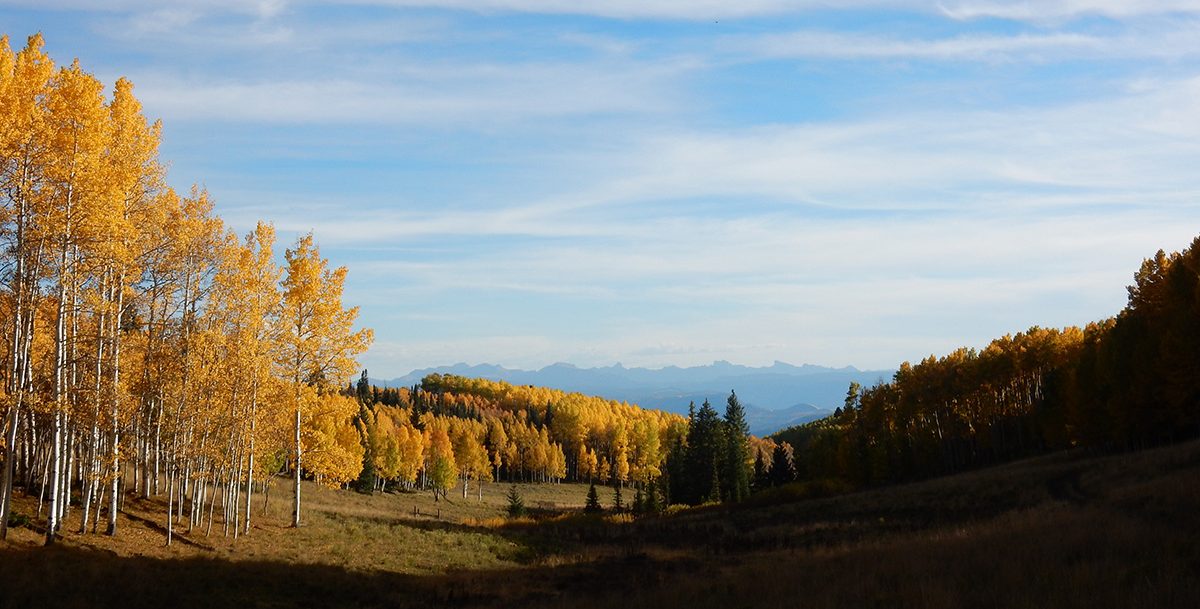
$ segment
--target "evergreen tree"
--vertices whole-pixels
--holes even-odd
[[[725,467],[724,478],[725,493],[724,498],[732,503],[744,500],[749,494],[750,481],[749,446],[747,439],[749,431],[745,418],[745,411],[735,393],[731,391],[727,404],[724,421],[726,446],[723,462]]]
[[[713,461],[711,471],[711,477],[707,493],[701,497],[702,502],[707,503],[715,503],[720,501],[722,496],[720,474],[721,469],[718,461]]]
[[[613,503],[614,511],[618,513],[624,511],[624,506],[622,498],[621,485],[617,483],[614,487],[614,498]]]
[[[645,513],[645,502],[644,495],[640,486],[635,489],[635,495],[632,506],[632,511],[634,515],[641,515]]]
[[[754,471],[754,476],[752,486],[754,491],[759,491],[772,485],[769,478],[769,473],[766,467],[762,454],[758,453],[755,458]]]
[[[372,391],[367,370],[363,369],[355,389],[356,396],[360,403],[366,405],[370,405],[374,403]]]
[[[584,508],[585,513],[599,513],[604,510],[600,504],[596,488],[594,482],[590,485]]]
[[[374,491],[377,479],[375,447],[378,443],[377,437],[378,433],[369,411],[364,403],[360,402],[360,411],[357,417],[357,422],[360,432],[360,436],[363,447],[362,469],[354,485],[359,492],[370,494]]]
[[[775,447],[772,454],[772,465],[768,475],[771,486],[779,486],[796,480],[796,473],[793,460],[790,454],[790,448],[785,442],[778,442]]]
[[[656,482],[657,489],[653,496],[655,503],[655,511],[673,503],[671,476],[661,476]]]
[[[657,481],[651,481],[645,495],[644,502],[644,512],[647,514],[656,514],[660,512],[659,493],[662,487]]]
[[[516,518],[524,516],[526,512],[526,509],[523,498],[520,493],[515,484],[512,484],[507,495],[507,512],[509,517]]]
[[[664,498],[664,503],[668,505],[685,501],[686,493],[684,489],[685,485],[686,466],[686,448],[681,437],[676,437],[674,445],[666,457],[666,475],[662,477],[661,482]]]
[[[844,401],[844,407],[847,412],[855,410],[860,404],[862,387],[857,381],[851,381],[848,387],[847,395]],[[838,409],[838,412],[842,412],[842,409]]]
[[[684,455],[683,471],[678,490],[679,496],[670,498],[673,502],[695,504],[719,498],[720,478],[720,463],[724,447],[724,434],[722,422],[716,410],[706,400],[690,419],[687,436],[687,445]]]

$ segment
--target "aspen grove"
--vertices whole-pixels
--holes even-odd
[[[120,503],[129,495],[165,497],[167,544],[176,530],[218,526],[231,536],[250,532],[252,491],[265,489],[271,475],[289,469],[294,473],[294,522],[299,524],[301,476],[334,486],[357,478],[365,454],[355,425],[358,403],[338,390],[356,371],[355,357],[367,349],[372,332],[353,328],[358,309],[341,306],[345,268],[330,270],[310,235],[299,238],[282,267],[275,263],[275,230],[265,222],[240,239],[215,214],[208,193],[195,187],[184,197],[170,188],[158,157],[161,123],[146,121],[129,80],[119,79],[107,97],[104,85],[78,64],[58,68],[45,53],[40,33],[17,53],[0,37],[0,345],[3,476],[0,491],[0,537],[6,536],[14,486],[38,498],[38,517],[46,517],[46,544],[65,528],[116,535]]]

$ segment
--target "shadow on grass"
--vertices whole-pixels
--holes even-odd
[[[21,551],[0,551],[0,572],[4,573],[0,607],[119,607],[123,608],[260,607],[508,607],[534,608],[685,607],[692,609],[739,607],[930,607],[1084,607],[1104,609],[1191,609],[1200,595],[1200,551],[1191,540],[1197,529],[1189,525],[1184,531],[1129,518],[1114,510],[1066,505],[1012,514],[979,526],[884,539],[815,552],[787,551],[742,552],[719,556],[701,554],[666,557],[641,554],[554,566],[542,564],[509,570],[460,571],[430,576],[351,571],[337,566],[228,561],[200,558],[169,560],[117,556],[77,548],[55,547]]]
[[[156,520],[133,513],[122,509],[119,513],[132,521],[136,521],[144,526],[161,534],[165,540],[167,533],[166,527]],[[208,551],[215,551],[214,547],[194,540],[189,538],[186,532],[186,527],[180,527],[177,525],[176,529],[172,531],[172,541],[180,543]]]
[[[424,607],[436,606],[502,607],[553,602],[566,594],[595,594],[612,586],[611,576],[634,583],[645,573],[671,572],[675,568],[665,564],[649,567],[646,557],[567,566],[506,570],[458,571],[442,575],[422,576],[377,572],[357,572],[334,566],[194,558],[169,560],[140,557],[123,557],[84,548],[52,547],[33,550],[0,550],[0,572],[5,580],[0,590],[0,607],[109,607],[136,608],[245,607]]]
[[[546,543],[547,551],[523,567],[416,575],[350,570],[339,566],[194,558],[169,560],[129,557],[67,546],[0,551],[0,607],[155,607],[508,607],[535,608],[684,607],[695,609],[738,607],[926,607],[934,609],[982,606],[1000,608],[1054,607],[1193,609],[1200,599],[1200,442],[1171,449],[1121,457],[1050,459],[917,484],[754,509],[710,510],[620,525],[592,517],[571,517],[485,529],[527,543]],[[477,531],[482,528],[446,522],[382,518],[381,523],[448,531]],[[397,547],[395,552],[422,552],[422,547]]]

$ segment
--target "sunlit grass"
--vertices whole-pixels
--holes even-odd
[[[394,492],[365,494],[302,483],[302,525],[298,528],[291,528],[291,483],[283,479],[274,481],[267,498],[257,493],[252,502],[252,529],[250,535],[225,535],[219,509],[211,533],[206,536],[207,524],[197,523],[189,533],[185,522],[176,524],[173,545],[165,547],[165,505],[158,497],[149,501],[127,499],[118,523],[118,537],[78,533],[78,510],[72,512],[59,544],[101,550],[124,556],[146,556],[160,558],[211,557],[234,561],[267,560],[290,564],[332,564],[352,570],[420,574],[434,574],[457,570],[514,568],[527,563],[532,551],[524,544],[497,531],[513,522],[506,517],[508,484],[485,484],[481,498],[473,484],[466,499],[453,492],[437,502],[429,492]],[[516,486],[529,505],[552,505],[561,510],[582,507],[588,486],[571,484],[539,485],[521,484]],[[36,547],[42,543],[42,535],[30,528],[13,529],[7,546]],[[36,499],[18,494],[15,509],[23,514],[36,512]]]

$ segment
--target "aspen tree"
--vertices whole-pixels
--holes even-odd
[[[418,474],[425,460],[425,439],[421,430],[414,427],[406,416],[404,421],[397,426],[398,438],[399,469],[398,477],[410,485],[416,482]]]
[[[109,314],[102,334],[108,343],[109,364],[105,380],[109,410],[109,469],[111,473],[107,534],[114,535],[116,531],[119,493],[121,479],[122,429],[133,414],[121,377],[123,345],[122,322],[129,312],[128,301],[141,277],[145,262],[143,258],[151,242],[146,236],[158,212],[157,192],[161,184],[161,168],[156,160],[161,134],[161,123],[149,124],[143,115],[141,104],[133,94],[133,83],[122,77],[116,83],[108,110],[109,125],[106,160],[103,176],[110,189],[106,194],[111,203],[107,207],[108,214],[97,215],[105,221],[98,227],[108,236],[106,262]]]
[[[171,543],[174,519],[182,518],[186,498],[189,492],[195,493],[191,478],[195,464],[193,451],[201,438],[197,432],[197,406],[203,404],[203,354],[209,346],[201,325],[202,304],[208,295],[211,278],[217,268],[216,259],[224,232],[221,220],[212,213],[212,203],[206,192],[194,187],[190,196],[182,199],[178,208],[172,209],[167,231],[174,251],[172,257],[176,275],[171,296],[175,330],[173,341],[178,357],[170,369],[174,376],[168,386],[163,414],[168,445],[163,447],[167,484],[167,544]]]
[[[11,302],[5,390],[8,398],[5,437],[4,479],[0,483],[3,500],[0,509],[0,537],[6,537],[19,426],[32,389],[32,347],[40,296],[38,280],[41,274],[41,245],[33,233],[36,206],[48,153],[45,138],[48,127],[47,111],[43,103],[54,69],[53,62],[44,54],[42,35],[36,34],[29,37],[26,47],[14,56],[9,49],[7,36],[0,45],[0,170],[0,186],[3,192],[3,234],[12,258],[7,295]]]
[[[177,524],[213,526],[218,499],[226,532],[249,531],[250,499],[256,476],[273,466],[267,458],[289,444],[275,415],[281,406],[305,409],[303,445],[296,429],[297,456],[304,445],[312,452],[311,472],[332,484],[353,476],[361,465],[361,439],[349,420],[354,403],[335,391],[371,338],[368,331],[352,332],[356,310],[343,310],[340,300],[345,269],[326,273],[321,259],[314,290],[302,296],[314,304],[303,370],[289,375],[282,365],[280,269],[273,264],[273,230],[260,224],[241,246],[224,228],[205,192],[196,188],[184,199],[165,186],[158,154],[161,125],[146,121],[128,79],[118,79],[107,103],[103,85],[75,63],[58,70],[44,53],[41,35],[34,35],[18,54],[0,36],[0,237],[6,270],[0,298],[5,353],[2,380],[3,482],[0,489],[0,537],[5,536],[16,469],[20,465],[28,488],[39,488],[38,514],[47,513],[46,543],[51,543],[68,515],[74,483],[83,501],[79,532],[95,531],[107,509],[106,533],[116,534],[118,508],[131,470],[134,490],[146,497],[159,492],[165,475],[168,545]],[[421,458],[423,437],[409,426],[404,439],[390,437],[389,471],[411,476],[400,464]]]
[[[425,470],[436,501],[445,495],[448,489],[452,486],[457,475],[457,466],[449,432],[450,424],[449,419],[434,416],[431,412],[421,416],[424,425],[425,451]]]
[[[89,215],[99,217],[105,198],[103,191],[107,184],[101,171],[107,126],[103,102],[103,85],[93,77],[84,73],[76,60],[69,68],[62,68],[52,81],[46,98],[50,156],[45,168],[46,187],[42,203],[43,214],[35,229],[47,232],[40,238],[54,250],[54,258],[49,268],[55,284],[54,344],[50,403],[51,411],[51,457],[46,544],[52,544],[64,517],[65,498],[69,495],[69,474],[65,469],[70,398],[74,391],[68,371],[70,350],[73,338],[69,333],[69,309],[77,301],[79,245],[92,237],[87,234]]]
[[[308,411],[302,433],[302,439],[306,461],[305,469],[326,486],[335,487],[357,478],[362,468],[364,451],[361,436],[352,421],[359,407],[353,398],[339,393],[317,394]]]
[[[261,450],[260,429],[264,424],[261,405],[270,393],[272,355],[278,347],[275,320],[279,312],[280,300],[278,284],[282,271],[273,261],[274,228],[267,223],[259,222],[254,231],[245,236],[244,244],[230,247],[214,280],[214,299],[210,306],[218,317],[225,339],[225,361],[233,368],[227,376],[227,384],[236,388],[229,397],[230,416],[242,423],[233,431],[236,442],[244,445],[235,468],[244,472],[246,493],[241,527],[242,533],[249,533],[251,524],[250,498],[254,482],[257,452]]]
[[[319,401],[322,383],[338,388],[354,371],[355,357],[366,349],[371,340],[371,331],[364,329],[354,333],[352,326],[357,316],[358,308],[343,309],[341,301],[346,267],[328,270],[328,261],[321,258],[312,233],[299,238],[295,247],[287,250],[280,323],[281,345],[277,360],[292,389],[293,436],[293,526],[299,526],[301,519],[300,483],[303,465],[302,429],[305,418]]]

